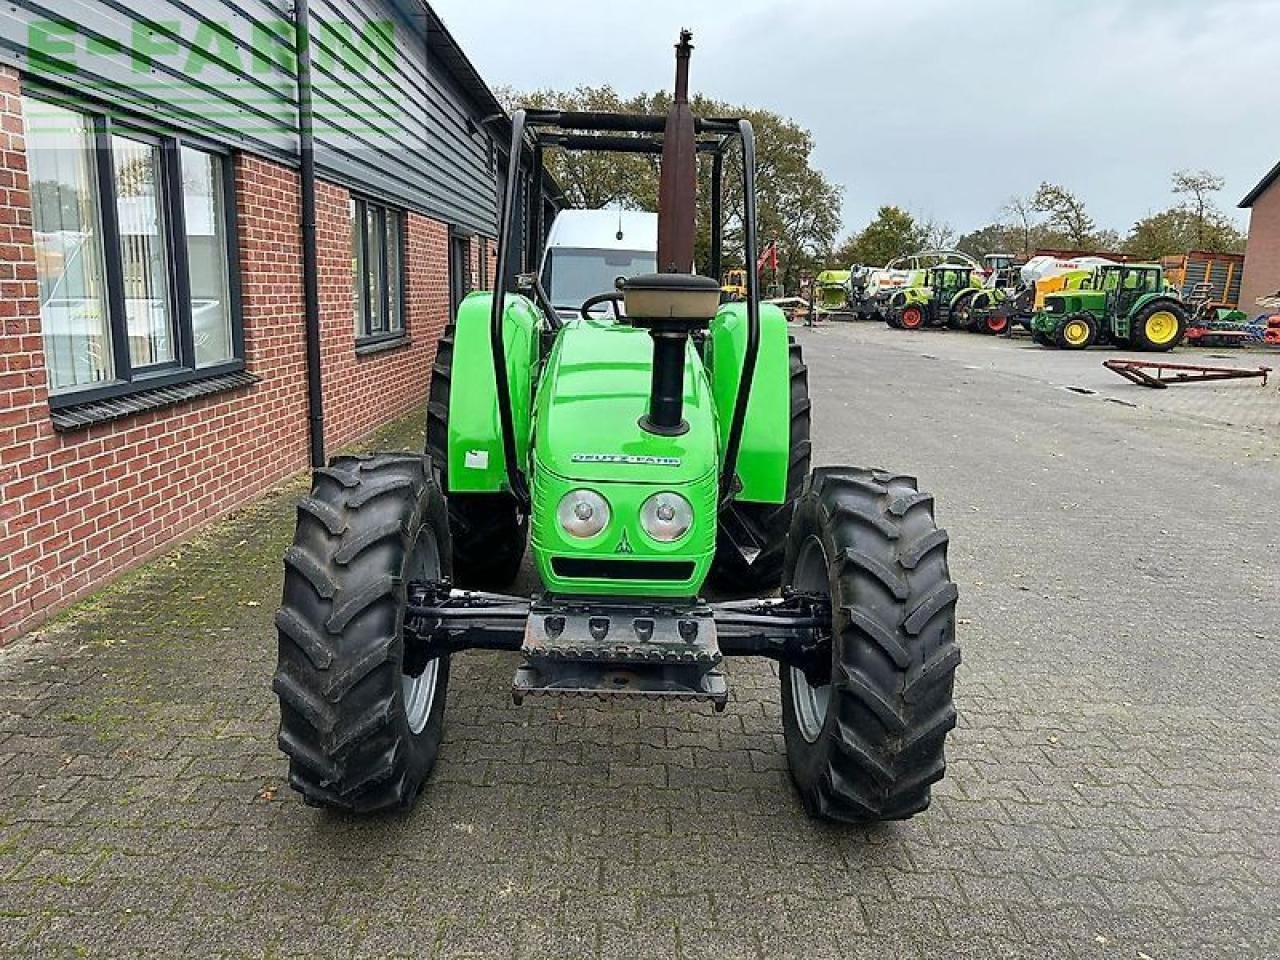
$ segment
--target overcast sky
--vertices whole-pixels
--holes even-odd
[[[845,229],[859,229],[882,203],[894,203],[949,223],[961,232],[992,221],[1010,195],[1030,192],[1046,178],[1082,194],[1099,225],[1125,231],[1135,219],[1170,205],[1169,174],[1180,167],[1208,168],[1227,178],[1220,203],[1244,222],[1235,205],[1280,158],[1280,0],[723,0],[541,0],[434,0],[433,5],[491,86],[568,88],[608,82],[624,93],[670,87],[673,69],[672,45],[682,25],[694,30],[693,89],[726,101],[764,106],[797,120],[815,133],[817,166],[845,189]]]

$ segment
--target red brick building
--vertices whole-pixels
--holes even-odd
[[[377,3],[375,28],[327,31],[319,3],[313,13],[316,111],[315,262],[319,341],[309,343],[297,96],[302,77],[291,31],[251,24],[194,24],[163,38],[135,29],[118,40],[147,50],[151,73],[171,78],[163,104],[180,104],[179,87],[201,50],[224,58],[217,68],[237,82],[260,82],[257,67],[276,57],[272,88],[285,108],[283,129],[260,119],[261,100],[239,95],[231,108],[216,99],[198,109],[165,109],[155,93],[115,83],[101,38],[84,38],[70,25],[32,19],[25,37],[27,55],[0,69],[0,644],[21,634],[64,605],[308,465],[310,427],[331,451],[424,401],[437,339],[459,294],[492,283],[495,175],[503,162],[485,125],[505,122],[497,102],[431,11],[423,3]],[[342,42],[379,69],[375,86],[341,81]],[[343,124],[346,113],[370,114],[376,107],[389,115],[378,132]],[[309,403],[308,350],[318,354],[320,407]],[[376,100],[378,85],[394,92],[386,103]]]
[[[1241,202],[1239,207],[1251,210],[1240,303],[1241,309],[1252,316],[1259,313],[1272,312],[1258,306],[1255,301],[1260,297],[1276,295],[1280,290],[1280,164],[1277,164]]]

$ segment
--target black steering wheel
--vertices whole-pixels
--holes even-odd
[[[586,300],[580,308],[580,313],[583,319],[587,321],[592,320],[591,309],[601,304],[608,303],[612,306],[615,322],[621,322],[623,318],[620,309],[620,304],[624,299],[624,294],[620,289],[593,296]]]

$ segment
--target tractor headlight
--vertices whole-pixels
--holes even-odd
[[[640,511],[640,524],[645,533],[653,539],[660,542],[671,542],[680,539],[691,527],[693,519],[693,509],[689,502],[680,495],[670,492],[662,492],[649,497],[642,505]]]
[[[607,526],[610,518],[610,509],[608,503],[600,494],[588,489],[579,489],[566,494],[560,502],[557,511],[558,521],[565,532],[574,537],[584,539],[595,536]]]

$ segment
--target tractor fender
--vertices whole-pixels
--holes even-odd
[[[790,342],[785,315],[774,304],[761,304],[759,348],[736,467],[742,487],[734,499],[747,502],[782,503],[786,500],[786,486],[790,455],[791,382],[790,361]],[[744,302],[723,304],[709,327],[704,360],[716,412],[721,458],[725,451],[741,376],[747,341],[747,306]]]
[[[448,493],[511,491],[505,465],[490,337],[491,291],[477,291],[466,296],[457,313],[448,416]],[[531,301],[519,294],[506,294],[504,305],[504,337],[506,365],[518,462],[526,465],[530,442],[533,387],[540,359],[540,333],[546,321]]]
[[[1135,316],[1139,311],[1156,302],[1164,302],[1185,309],[1185,305],[1180,297],[1172,295],[1167,292],[1149,293],[1143,295],[1136,300],[1129,311],[1129,316]]]

